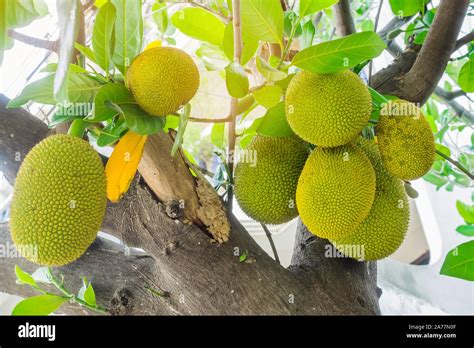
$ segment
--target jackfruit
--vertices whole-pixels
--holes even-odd
[[[374,202],[371,210],[368,216],[354,232],[346,237],[333,241],[334,246],[349,257],[364,260],[379,260],[389,256],[397,250],[403,242],[408,228],[409,218],[409,203],[404,188],[403,182],[390,174],[383,165],[380,153],[375,142],[360,138],[358,144],[366,154],[374,167],[376,176],[376,192]]]
[[[171,47],[154,47],[146,50],[135,58],[127,72],[127,83],[132,95],[141,108],[151,115],[158,116],[165,116],[175,112],[191,100],[197,91],[200,79],[198,68],[190,56],[182,50]]]
[[[380,118],[376,127],[376,133],[380,151],[385,166],[392,175],[403,180],[413,180],[421,177],[429,171],[435,159],[435,146],[434,137],[429,124],[419,108],[415,105],[402,99],[388,102],[382,109]]]
[[[272,224],[279,224],[289,221],[298,215],[295,200],[296,187],[298,179],[309,153],[309,149],[305,143],[296,137],[287,138],[256,136],[245,150],[246,158],[241,158],[235,169],[235,196],[242,210],[253,219],[263,223]]]
[[[295,133],[308,142],[321,147],[337,147],[348,143],[356,137],[362,129],[366,126],[372,111],[371,95],[365,85],[357,75],[347,70],[339,73],[329,75],[317,74],[305,71],[298,72],[289,84],[285,99],[286,114],[289,124]]]
[[[35,146],[25,158],[19,170],[14,187],[14,194],[11,206],[10,226],[12,239],[23,257],[35,263],[48,266],[60,266],[72,262],[81,256],[94,240],[102,222],[106,207],[106,180],[102,162],[96,151],[85,140],[67,135],[55,135],[47,138]]]
[[[322,238],[333,239],[340,239],[352,233],[369,214],[375,195],[375,172],[369,160],[362,150],[351,143],[340,147],[332,148],[317,148],[310,155],[299,178],[296,195],[296,201],[301,220],[312,233]]]

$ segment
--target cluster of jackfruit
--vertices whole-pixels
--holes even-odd
[[[335,247],[351,258],[369,260],[377,260],[387,257],[397,250],[402,243],[408,228],[409,214],[409,205],[402,180],[411,180],[423,176],[433,164],[435,152],[433,135],[425,118],[414,104],[400,100],[392,101],[383,107],[377,127],[375,140],[364,139],[361,135],[372,114],[371,96],[366,86],[356,74],[348,70],[336,74],[324,75],[304,71],[297,73],[288,86],[285,98],[285,109],[288,122],[296,135],[292,138],[268,138],[257,136],[247,150],[258,152],[254,169],[247,163],[238,163],[235,174],[235,189],[236,197],[244,212],[259,222],[275,224],[288,221],[298,215],[309,231],[322,238],[329,239]],[[314,148],[308,156],[309,143]],[[288,202],[296,203],[290,210]]]

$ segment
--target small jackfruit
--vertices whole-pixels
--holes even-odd
[[[24,258],[41,265],[58,266],[72,262],[81,256],[94,240],[102,222],[106,207],[106,181],[103,165],[99,156],[89,143],[79,138],[66,135],[55,135],[47,138],[35,146],[25,158],[18,173],[14,187],[14,194],[11,206],[10,226],[12,239]]]
[[[199,72],[197,66],[189,55],[183,51],[179,49],[171,47],[155,47],[146,50],[135,58],[127,72],[127,84],[135,100],[141,108],[151,115],[160,116],[165,116],[175,112],[191,100],[197,91],[199,84]]]
[[[376,176],[376,192],[374,202],[371,210],[368,216],[353,233],[346,237],[333,241],[334,246],[349,257],[364,260],[379,260],[389,256],[397,250],[403,242],[408,228],[409,218],[409,203],[404,188],[403,182],[390,174],[383,165],[380,153],[375,142],[360,138],[358,144],[366,154],[374,167]]]
[[[304,142],[295,137],[287,138],[256,136],[246,149],[247,157],[240,160],[235,169],[235,196],[242,210],[253,219],[263,223],[274,224],[279,224],[289,221],[298,215],[295,200],[296,187],[299,177],[309,153],[309,149]]]
[[[321,147],[335,147],[343,145],[356,138],[360,131],[366,126],[372,111],[371,97],[367,88],[358,76],[351,71],[348,70],[330,75],[317,74],[305,71],[298,72],[289,84],[285,99],[285,105],[288,122],[295,133],[308,142]]]
[[[380,119],[376,127],[376,133],[380,151],[385,166],[392,175],[403,180],[413,180],[421,177],[427,173],[433,164],[435,157],[435,146],[434,137],[429,124],[419,108],[415,105],[402,99],[388,102],[382,109]]]
[[[375,197],[375,175],[373,167],[364,152],[353,144],[349,144],[336,148],[316,148],[309,157],[300,176],[297,188],[296,201],[301,220],[312,233],[322,238],[333,239],[343,238],[353,232],[368,215]]]

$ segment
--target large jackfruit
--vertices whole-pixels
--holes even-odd
[[[353,258],[367,260],[380,260],[394,253],[401,245],[405,237],[408,228],[409,218],[409,204],[402,181],[396,178],[389,173],[383,165],[380,153],[375,142],[360,138],[358,144],[366,154],[374,167],[376,176],[376,192],[374,202],[371,210],[368,216],[352,234],[332,242],[340,251]]]
[[[428,172],[433,164],[435,157],[435,146],[434,137],[429,124],[419,108],[415,105],[403,100],[395,100],[388,103],[381,109],[381,116],[376,128],[377,139],[384,164],[388,171],[398,178],[406,181],[416,179],[421,177]]]
[[[285,99],[285,105],[288,122],[295,133],[308,142],[323,147],[334,147],[343,145],[356,138],[360,131],[366,126],[372,111],[371,95],[365,85],[357,75],[347,70],[335,74],[327,75],[317,74],[305,71],[298,72],[289,84]]]
[[[79,138],[66,135],[55,135],[45,139],[34,147],[25,158],[20,168],[14,187],[14,194],[11,207],[10,227],[13,241],[23,256],[29,260],[38,264],[50,266],[60,266],[73,261],[82,255],[94,240],[102,222],[106,207],[106,180],[102,162],[96,151],[85,141]]]
[[[374,199],[375,191],[375,175],[373,167],[364,152],[353,144],[349,144],[335,148],[316,148],[309,157],[300,176],[297,188],[296,201],[302,221],[312,233],[322,238],[333,239],[343,238],[353,232],[368,215]]]
[[[152,115],[159,116],[164,116],[176,112],[181,107],[190,101],[197,91],[199,84],[199,72],[197,66],[189,55],[183,51],[179,49],[171,47],[154,47],[146,50],[134,59],[130,67],[127,72],[127,80],[128,86],[134,98],[141,108]]]
[[[307,145],[296,137],[287,138],[256,136],[246,149],[247,158],[240,160],[235,169],[235,196],[242,210],[250,217],[260,222],[271,224],[279,224],[289,221],[298,215],[295,199],[296,187],[299,177],[309,153]]]

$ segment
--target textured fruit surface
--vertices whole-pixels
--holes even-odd
[[[294,132],[306,141],[321,147],[334,147],[346,144],[355,138],[367,123],[371,114],[372,106],[370,93],[359,77],[351,71],[347,70],[336,74],[324,75],[303,71],[298,73],[292,80],[287,90],[285,101],[286,114],[289,123]]]
[[[401,100],[398,100],[389,102],[381,111],[381,116],[376,128],[376,132],[380,151],[385,167],[396,177],[403,180],[413,180],[421,177],[428,172],[433,164],[435,157],[435,146],[434,137],[429,124],[419,109],[414,104]]]
[[[403,242],[408,228],[409,218],[409,204],[402,181],[396,178],[389,173],[383,165],[381,157],[377,146],[374,141],[371,141],[361,138],[358,143],[370,160],[375,170],[376,178],[376,192],[374,202],[371,210],[368,216],[360,225],[355,232],[344,238],[339,239],[333,243],[338,249],[349,257],[367,260],[379,260],[389,256],[397,250]]]
[[[298,179],[309,153],[307,146],[299,138],[284,138],[256,136],[245,150],[255,161],[241,159],[235,168],[235,196],[242,210],[250,217],[260,222],[271,224],[280,224],[288,221],[297,216],[298,212],[296,207],[295,196]]]
[[[196,65],[190,56],[180,49],[169,47],[154,47],[146,50],[134,59],[127,73],[128,86],[136,101],[142,109],[152,115],[159,116],[165,116],[176,111],[182,106],[189,102],[195,94],[199,85],[199,72]]]
[[[320,237],[330,239],[338,239],[351,234],[368,215],[374,199],[375,191],[375,175],[374,170],[369,160],[362,150],[352,144],[335,148],[318,148],[312,152],[307,161],[301,174],[297,188],[296,201],[302,221],[311,232]]]
[[[73,261],[82,255],[94,240],[102,222],[106,206],[106,180],[101,159],[89,143],[79,138],[66,135],[55,135],[45,139],[34,147],[25,158],[20,168],[14,187],[14,194],[11,207],[10,227],[13,241],[24,257],[31,261],[42,265],[55,266],[63,265]]]

